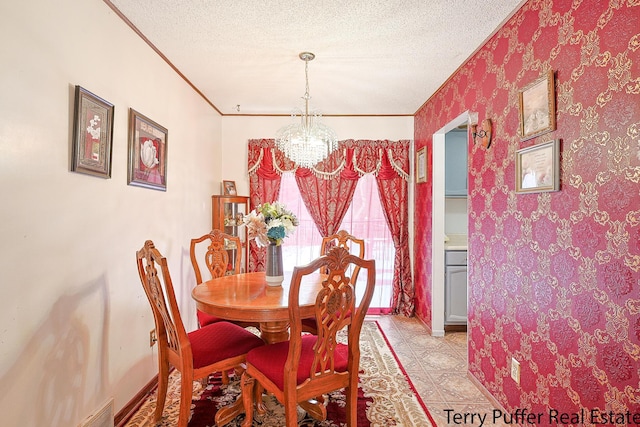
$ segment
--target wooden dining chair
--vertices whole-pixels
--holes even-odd
[[[217,229],[215,229],[210,232],[200,237],[191,239],[190,250],[190,257],[196,280],[196,286],[206,280],[216,278],[229,274],[238,274],[240,270],[242,258],[242,244],[239,237],[227,234]],[[223,319],[206,313],[200,310],[196,311],[199,326],[203,326],[223,320]],[[198,262],[200,257],[202,265]]]
[[[246,369],[241,380],[243,399],[246,415],[243,427],[252,426],[254,400],[260,402],[263,389],[274,395],[285,407],[286,426],[297,426],[297,404],[301,406],[314,418],[320,421],[326,419],[326,408],[323,395],[345,387],[347,420],[347,426],[356,426],[359,363],[360,357],[359,339],[362,325],[373,295],[375,282],[375,261],[363,259],[351,254],[344,247],[337,247],[305,266],[295,267],[288,296],[290,331],[290,340],[269,345],[251,350],[247,355]],[[298,300],[301,293],[306,292],[304,280],[306,276],[319,272],[326,268],[328,275],[317,294],[314,317],[318,325],[318,333],[314,335],[302,333],[302,321]],[[359,301],[352,282],[346,274],[350,265],[359,267],[367,272],[366,284],[358,292],[363,294]],[[338,342],[338,332],[346,328],[346,344]],[[261,414],[264,410],[258,403],[257,410]]]
[[[181,318],[166,260],[155,247],[153,241],[147,240],[142,248],[136,252],[139,276],[153,312],[157,336],[159,366],[157,400],[154,418],[156,424],[162,417],[167,392],[170,364],[181,373],[180,399],[178,427],[186,427],[189,419],[193,390],[193,381],[204,378],[215,372],[227,372],[244,364],[247,351],[264,345],[263,340],[240,326],[224,321],[217,322],[187,333]]]
[[[351,253],[357,254],[357,256],[364,259],[365,255],[365,241],[355,237],[345,230],[340,230],[336,233],[322,238],[320,254],[323,255],[327,253],[332,247],[337,246],[346,248]],[[354,267],[351,277],[352,284],[355,284],[361,267],[355,266]]]
[[[362,239],[358,239],[345,230],[339,230],[337,233],[329,236],[323,237],[320,251],[320,255],[326,255],[330,249],[337,246],[345,248],[351,253],[357,254],[359,257],[364,259],[365,255],[365,241]],[[303,319],[303,331],[315,334],[317,333],[317,326],[313,318]],[[360,268],[359,266],[354,266],[350,276],[351,280],[351,283],[355,285],[359,274]]]

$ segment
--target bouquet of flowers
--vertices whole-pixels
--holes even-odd
[[[261,204],[242,219],[247,227],[249,239],[255,239],[257,245],[261,247],[266,247],[270,242],[280,246],[284,238],[292,234],[298,224],[298,219],[294,214],[278,202]]]

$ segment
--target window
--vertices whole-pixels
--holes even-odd
[[[339,229],[345,229],[355,236],[365,240],[365,259],[373,258],[376,262],[376,288],[370,308],[373,310],[389,308],[391,302],[395,251],[392,240],[380,201],[375,176],[368,174],[359,179],[352,203],[347,212]],[[322,238],[313,220],[307,210],[301,198],[294,174],[288,173],[282,175],[279,200],[298,217],[300,223],[294,234],[286,239],[283,249],[284,267],[285,271],[292,271],[295,265],[304,265],[319,256]],[[364,280],[363,274],[358,280]]]

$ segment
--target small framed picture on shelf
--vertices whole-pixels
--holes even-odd
[[[422,183],[426,182],[427,170],[427,161],[426,156],[427,158],[426,145],[417,151],[416,156],[415,172],[416,174],[416,183]]]
[[[73,134],[71,171],[106,178],[111,178],[112,145],[113,133],[114,105],[88,91],[80,86],[75,86],[74,123]]]
[[[131,108],[129,112],[129,139],[128,184],[157,190],[166,191],[167,185],[167,155],[168,133],[167,129]]]
[[[236,188],[235,181],[232,181],[224,180],[222,184],[223,190],[223,195],[236,196],[237,194]]]
[[[530,84],[519,93],[520,138],[524,141],[551,131],[556,130],[555,105],[555,89],[554,74],[553,70],[549,70],[547,73]]]
[[[560,163],[559,159],[560,155],[560,140],[554,140],[548,142],[531,146],[517,151],[516,154],[516,193],[533,193],[558,191],[560,188]]]

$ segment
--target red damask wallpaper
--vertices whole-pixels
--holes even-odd
[[[469,152],[469,371],[510,412],[522,407],[545,414],[554,410],[572,413],[587,410],[640,413],[640,2],[636,0],[529,0],[415,115],[416,150],[426,145],[431,153],[432,134],[466,110],[479,111],[479,117],[493,119],[494,141],[489,149],[471,145]],[[561,192],[515,194],[515,150],[556,139],[561,140]],[[549,70],[555,73],[557,130],[522,142],[519,136],[518,92]],[[430,229],[416,229],[416,312],[425,323],[431,324]],[[427,184],[416,185],[416,224],[431,224],[431,187]],[[521,384],[511,380],[509,368],[512,355],[521,361]],[[594,419],[572,419],[562,425],[593,425]],[[633,424],[619,417],[620,425]]]

